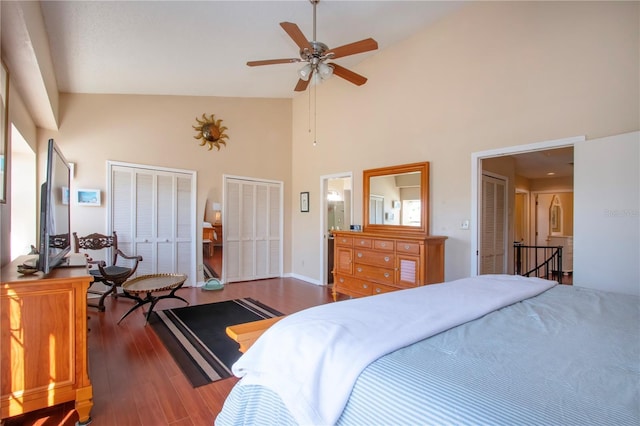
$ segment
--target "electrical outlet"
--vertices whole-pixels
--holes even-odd
[[[469,220],[465,220],[461,222],[461,224],[460,228],[464,230],[468,230],[470,225],[470,224]]]

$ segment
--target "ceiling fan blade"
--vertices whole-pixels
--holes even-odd
[[[339,65],[331,62],[330,66],[334,67],[333,74],[338,76],[356,85],[360,86],[367,82],[367,78],[354,72]]]
[[[308,40],[304,35],[300,29],[295,23],[287,22],[281,22],[280,25],[287,33],[299,47],[301,49],[308,49],[309,51],[313,51],[313,48]]]
[[[342,57],[365,52],[378,49],[378,45],[376,41],[371,38],[362,40],[335,48],[328,51],[327,54],[332,53],[331,59],[334,59]]]
[[[296,63],[301,61],[301,59],[297,58],[287,58],[285,59],[275,59],[265,60],[251,61],[247,62],[248,67],[249,66],[255,66],[270,65],[275,64],[292,63]]]
[[[299,79],[298,82],[295,87],[294,91],[299,91],[297,92],[305,91],[307,88],[313,77],[313,72],[312,72],[307,80]]]

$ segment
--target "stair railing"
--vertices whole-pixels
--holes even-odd
[[[562,246],[529,246],[518,242],[514,242],[514,262],[516,275],[528,276],[533,276],[548,279],[555,278],[561,285],[563,276],[562,265]],[[531,263],[534,267],[528,267]]]

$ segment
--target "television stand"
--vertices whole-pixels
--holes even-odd
[[[38,272],[32,275],[22,275],[17,272],[17,267],[29,260],[29,256],[21,256],[0,270],[1,280],[0,289],[0,357],[4,362],[11,359],[11,365],[4,365],[0,372],[0,420],[69,401],[74,401],[80,424],[89,423],[93,395],[91,382],[88,373],[87,331],[87,290],[92,279],[86,268],[53,269],[48,275]]]

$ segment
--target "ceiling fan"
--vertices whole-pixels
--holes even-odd
[[[316,6],[319,0],[309,0],[313,7],[313,40],[309,41],[295,23],[281,21],[280,25],[300,49],[300,58],[292,58],[251,61],[247,62],[248,67],[288,63],[306,62],[305,66],[298,71],[300,78],[295,87],[294,91],[305,91],[314,73],[323,80],[334,74],[350,82],[359,86],[366,82],[367,78],[337,64],[326,61],[374,50],[378,48],[377,42],[372,37],[331,49],[325,44],[316,40]]]

